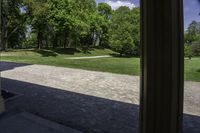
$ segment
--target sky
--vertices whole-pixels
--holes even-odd
[[[194,21],[199,21],[200,23],[200,14],[199,16],[200,10],[200,0],[184,0],[184,20],[185,30],[187,30],[188,25],[192,22],[190,21],[196,20]],[[139,0],[96,0],[98,4],[100,2],[105,2],[109,4],[113,9],[116,9],[121,6],[127,6],[131,8],[136,7],[140,5],[139,2],[140,4]]]

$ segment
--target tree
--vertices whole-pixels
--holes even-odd
[[[195,42],[197,43],[192,44],[191,48],[192,46],[192,54],[195,56],[200,56],[200,42]]]
[[[34,42],[37,49],[53,46],[53,48],[59,47],[68,48],[75,47],[79,47],[87,49],[98,44],[102,47],[110,48],[111,47],[122,54],[130,54],[137,53],[139,48],[139,8],[130,9],[127,7],[121,7],[115,11],[112,10],[111,6],[105,3],[99,3],[97,7],[95,0],[26,0],[2,0],[1,3],[2,10],[1,15],[1,29],[1,40],[3,43],[3,48],[6,49],[7,47],[14,48],[27,47],[33,46]]]
[[[131,35],[131,30],[132,26],[131,24],[127,22],[123,22],[123,24],[117,26],[120,26],[117,29],[113,30],[112,31],[110,38],[110,46],[114,51],[119,52],[122,57],[123,54],[127,55],[131,55],[133,52],[135,45],[133,41],[133,39]]]
[[[185,54],[186,55],[184,56],[189,58],[190,61],[193,56],[192,50],[192,46],[191,45],[187,45],[186,43],[184,50]]]
[[[3,27],[2,22],[2,10],[3,4],[1,0],[0,3],[0,50],[4,49],[3,48],[2,41],[3,41],[3,37],[2,30],[3,32],[2,27]]]
[[[22,5],[23,7],[22,1],[14,1],[18,3],[13,3],[13,4],[9,6],[13,7],[16,6],[16,8],[11,8],[9,11],[8,22],[8,47],[11,48],[20,48],[22,47],[22,43],[24,40],[26,36],[25,34],[26,28],[26,22],[27,16],[21,11]]]
[[[192,21],[188,28],[187,33],[186,35],[185,33],[185,39],[188,39],[185,41],[191,42],[196,41],[198,36],[199,33],[200,35],[200,23],[196,22],[197,21]]]
[[[110,47],[115,51],[120,53],[120,55],[127,54],[125,55],[130,55],[134,54],[134,51],[139,42],[139,19],[137,9],[134,9],[137,11],[132,11],[127,7],[123,7],[125,6],[118,8],[114,13],[111,20],[112,20],[112,23],[110,33],[110,37],[109,41],[110,43]],[[136,15],[132,15],[135,13],[136,13]]]
[[[95,0],[81,0],[83,1],[78,0],[74,0],[75,3],[73,4],[75,5],[73,9],[74,12],[72,13],[74,14],[77,21],[76,22],[75,29],[79,29],[74,32],[76,32],[78,37],[79,43],[80,44],[87,49],[92,43],[94,28],[95,26],[96,28],[96,24],[94,23],[96,18],[96,13],[97,11],[96,4]]]
[[[139,55],[140,53],[140,9],[138,8],[133,8],[131,11],[131,23],[133,27],[132,33],[132,37],[135,45],[134,52],[133,54],[135,55]]]
[[[1,23],[0,21],[1,27],[0,25],[1,29],[1,48],[2,50],[6,50],[7,49],[8,41],[8,18],[9,12],[8,14],[9,10],[9,5],[10,1],[6,0],[1,0],[0,3],[1,3],[0,6],[1,4],[0,11],[1,9],[0,16],[1,14],[0,18],[2,19],[0,19]]]
[[[188,29],[188,31],[189,33],[198,34],[200,33],[200,23],[195,21],[192,21],[189,26]]]
[[[186,45],[185,50],[186,56],[190,58],[193,56],[199,56],[200,54],[200,22],[192,21],[188,28],[187,32],[185,32],[185,41]]]
[[[48,12],[48,5],[47,0],[24,0],[24,2],[27,7],[27,13],[25,14],[29,15],[29,24],[27,25],[31,25],[31,31],[37,33],[37,47],[39,50],[42,46],[43,48],[43,43],[46,37],[44,36],[48,29],[48,18],[47,20]]]
[[[54,30],[54,32],[60,36],[63,35],[64,45],[65,49],[67,47],[65,46],[71,47],[72,43],[74,43],[76,47],[79,44],[85,45],[87,46],[93,42],[91,41],[93,36],[94,28],[96,28],[96,21],[95,23],[97,11],[96,8],[96,2],[93,0],[81,0],[83,1],[76,0],[72,1],[66,0],[48,0],[49,8],[49,14],[48,16],[49,22],[52,26]]]
[[[109,20],[110,18],[111,20],[112,10],[111,6],[106,3],[99,3],[98,6],[98,11],[99,15],[104,16],[105,16],[105,18]]]
[[[1,9],[0,14],[1,19],[0,20],[0,26],[1,24],[0,32],[1,48],[2,50],[6,50],[9,46],[8,47],[9,43],[11,47],[16,44],[16,46],[17,45],[19,41],[23,36],[24,25],[24,21],[23,14],[21,14],[20,9],[20,8],[22,1],[20,0],[14,0],[16,1],[10,0],[1,0],[0,9]],[[13,44],[14,42],[15,44]]]
[[[96,32],[97,39],[99,39],[99,45],[103,47],[108,47],[109,45],[109,29],[111,24],[112,10],[111,6],[106,3],[99,3],[98,6],[98,12],[100,16],[99,15],[99,20],[98,22],[99,28],[98,32]]]
[[[68,43],[69,45],[69,41],[68,39],[69,35],[72,31],[73,27],[74,29],[75,18],[73,18],[72,11],[72,3],[71,3],[67,0],[48,0],[48,4],[49,10],[48,8],[49,13],[48,16],[48,20],[50,24],[53,28],[54,36],[57,40],[58,39],[58,35],[62,35],[64,45],[63,46],[65,49],[67,46]]]

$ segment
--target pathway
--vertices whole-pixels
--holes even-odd
[[[75,58],[75,60],[84,59],[92,59],[105,58],[109,58],[113,56],[109,55],[103,55],[101,56],[91,56],[77,57],[68,57],[65,59],[70,59],[74,60]]]

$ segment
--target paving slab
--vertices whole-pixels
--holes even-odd
[[[0,128],[2,133],[82,133],[82,132],[72,129],[51,121],[44,119],[32,114],[25,112],[21,113],[20,113],[12,115],[6,115],[6,116],[1,118],[0,121]]]

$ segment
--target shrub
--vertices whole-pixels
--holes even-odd
[[[192,44],[192,52],[194,56],[200,56],[200,43],[194,43],[196,44]]]

